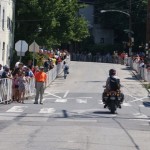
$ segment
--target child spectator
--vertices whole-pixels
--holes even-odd
[[[13,97],[14,101],[18,101],[19,99],[19,89],[18,91],[19,84],[19,80],[18,82],[19,77],[18,74],[16,74],[13,79],[13,86],[12,84],[13,90]]]
[[[19,94],[19,101],[17,102],[20,102],[24,104],[25,94],[26,84],[28,81],[26,77],[25,76],[25,72],[22,72],[22,73],[18,80],[19,88],[18,86]]]

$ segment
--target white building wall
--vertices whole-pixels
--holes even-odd
[[[95,24],[94,21],[94,5],[87,5],[87,7],[80,9],[79,14],[85,17],[88,22],[89,26],[89,28],[91,32],[92,33],[94,38],[94,42],[97,44],[113,44],[114,42],[114,32],[113,30],[109,30],[101,28],[100,24]]]
[[[79,14],[85,18],[88,22],[89,26],[89,28],[92,28],[94,23],[94,15],[93,17],[94,13],[93,15],[94,9],[95,8],[91,5],[86,5],[88,6],[79,10]]]
[[[13,44],[12,46],[13,36],[13,17],[14,1],[12,0],[0,0],[0,64],[5,65],[10,65],[10,51],[12,50]]]
[[[114,31],[113,30],[103,29],[101,28],[99,24],[94,24],[93,32],[94,38],[95,43],[98,44],[114,44]]]

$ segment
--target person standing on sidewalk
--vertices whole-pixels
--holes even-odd
[[[34,104],[38,104],[39,94],[40,96],[40,104],[43,104],[42,100],[43,98],[44,90],[46,86],[47,79],[47,75],[44,71],[44,67],[40,67],[40,71],[35,74],[35,83],[36,93],[35,100]]]

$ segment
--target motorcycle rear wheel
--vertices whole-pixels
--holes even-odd
[[[110,110],[112,114],[114,114],[116,110],[116,104],[113,102],[111,102],[110,106]]]

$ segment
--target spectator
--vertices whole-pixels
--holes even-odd
[[[26,77],[30,77],[30,78],[34,77],[34,75],[31,69],[27,67],[26,66],[25,75]]]
[[[36,93],[35,100],[34,104],[38,104],[39,94],[40,96],[40,104],[43,104],[42,99],[43,101],[44,88],[45,90],[47,79],[47,75],[44,71],[44,67],[42,65],[40,68],[40,71],[35,74],[35,83]]]
[[[2,74],[1,78],[11,78],[11,76],[10,69],[5,67],[5,68]]]
[[[64,60],[63,67],[64,75],[64,79],[66,79],[67,75],[68,73],[69,75],[69,68],[68,63],[67,65],[65,61]]]
[[[17,73],[13,78],[13,85],[12,83],[13,91],[13,99],[14,101],[18,101],[19,99],[19,89],[18,91],[19,84],[19,80],[18,82],[19,77]]]
[[[25,76],[25,72],[22,72],[19,78],[18,77],[18,82],[19,88],[18,86],[19,94],[19,98],[18,102],[20,102],[24,104],[24,98],[25,94],[26,84],[28,81],[26,77]]]
[[[16,74],[20,74],[23,70],[23,63],[20,62],[18,65],[18,67],[14,69],[14,70],[12,73],[14,77]]]
[[[39,68],[40,67],[36,66],[32,68],[32,71],[35,77],[35,75],[38,71],[39,73]]]
[[[48,72],[49,68],[49,64],[50,65],[48,60],[47,59],[44,63],[44,71],[47,72]]]

